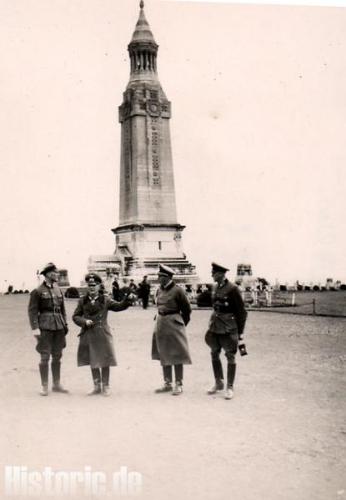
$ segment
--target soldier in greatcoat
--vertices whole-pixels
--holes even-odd
[[[191,364],[191,361],[185,329],[185,327],[190,321],[191,309],[189,302],[183,290],[173,282],[174,271],[170,267],[160,264],[158,275],[160,285],[156,297],[157,312],[155,325],[152,342],[152,359],[160,361],[163,369],[164,386],[154,391],[159,393],[172,391],[173,396],[182,394],[183,377],[183,364]],[[175,386],[173,391],[172,382],[172,369],[173,365],[175,373]]]
[[[225,399],[231,399],[233,396],[233,391],[236,369],[236,356],[238,345],[238,341],[243,339],[243,335],[247,314],[245,309],[243,300],[237,286],[228,281],[226,277],[226,273],[229,269],[216,263],[212,263],[212,277],[216,284],[212,293],[212,303],[214,311],[211,316],[207,333],[206,332],[205,340],[211,350],[212,367],[215,379],[215,383],[207,394],[213,394],[224,389],[224,380],[222,364],[220,358],[220,354],[223,348],[227,361],[227,383],[225,395]]]
[[[52,391],[60,393],[65,393],[69,392],[60,384],[60,373],[62,352],[66,345],[65,337],[68,331],[65,307],[63,294],[57,284],[59,272],[55,264],[50,263],[45,266],[41,272],[45,279],[43,283],[31,292],[28,308],[29,319],[33,334],[37,340],[36,350],[40,355],[40,362],[39,366],[42,388],[40,393],[43,397],[48,395],[49,361],[52,357],[51,367],[53,382]]]
[[[90,395],[103,394],[105,397],[110,395],[109,383],[110,373],[110,366],[117,366],[113,343],[113,338],[107,320],[108,311],[121,311],[127,309],[131,304],[131,299],[126,297],[120,302],[115,301],[101,292],[102,278],[95,273],[89,273],[84,277],[88,287],[88,293],[80,299],[72,317],[74,322],[81,327],[80,338],[77,356],[77,362],[78,366],[90,365],[94,387]]]

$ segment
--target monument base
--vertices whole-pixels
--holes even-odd
[[[187,260],[182,248],[182,241],[181,234],[185,226],[178,224],[144,224],[131,224],[120,226],[112,230],[116,237],[116,247],[113,255],[93,256],[89,258],[88,271],[94,271],[98,273],[104,278],[113,275],[117,275],[121,278],[130,278],[137,282],[141,281],[146,274],[150,283],[157,283],[157,275],[159,263],[167,265],[175,271],[174,280],[178,283],[182,284],[195,285],[199,282],[199,278],[195,271],[195,267]]]

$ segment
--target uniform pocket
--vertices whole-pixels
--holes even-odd
[[[233,327],[230,327],[226,328],[226,333],[231,336],[235,336],[239,333],[238,332],[237,326]]]

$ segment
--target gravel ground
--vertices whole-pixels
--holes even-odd
[[[246,330],[249,357],[239,358],[235,397],[230,401],[224,400],[222,394],[207,397],[206,390],[212,382],[209,354],[204,338],[210,310],[194,311],[188,332],[193,365],[186,368],[184,392],[180,397],[153,394],[154,389],[162,383],[159,363],[150,360],[154,307],[145,311],[137,307],[120,313],[110,313],[109,321],[114,333],[118,366],[111,371],[112,397],[86,397],[92,385],[88,367],[76,368],[77,328],[70,320],[70,331],[63,361],[63,383],[72,392],[68,395],[51,394],[46,399],[39,396],[38,356],[34,348],[35,343],[30,332],[26,311],[28,296],[5,297],[0,297],[1,399],[1,469],[8,465],[28,466],[29,471],[40,471],[49,466],[55,471],[84,471],[88,465],[92,471],[102,471],[107,477],[109,492],[111,475],[122,467],[141,473],[143,482],[138,498],[145,500],[197,499],[202,500],[321,500],[346,499],[345,467],[346,463],[345,444],[346,439],[345,400],[346,319],[307,317],[250,312]],[[4,474],[1,473],[0,498],[6,498]],[[77,302],[71,299],[67,304],[69,318]],[[96,498],[119,498],[119,490]],[[41,498],[56,498],[43,492]],[[87,496],[80,492],[75,498],[82,499]],[[17,495],[17,499],[27,499],[29,495]]]

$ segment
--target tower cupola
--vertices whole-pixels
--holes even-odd
[[[157,56],[158,46],[156,43],[145,15],[144,10],[144,1],[141,0],[139,17],[130,43],[128,49],[130,57],[131,69],[131,79],[140,77],[141,76],[149,76],[157,73]]]

